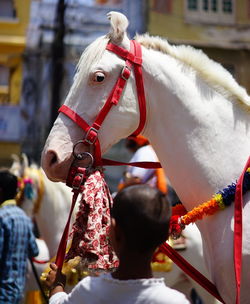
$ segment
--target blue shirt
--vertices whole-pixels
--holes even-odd
[[[0,207],[0,304],[5,303],[14,304],[19,303],[23,295],[27,268],[27,258],[39,255],[38,254],[38,249],[32,229],[32,223],[29,217],[25,214],[23,210],[13,204],[10,204]]]

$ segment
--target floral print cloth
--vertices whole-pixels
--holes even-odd
[[[114,268],[118,266],[118,260],[110,244],[109,240],[110,222],[111,222],[110,215],[110,210],[113,201],[106,183],[104,177],[103,173],[98,170],[96,170],[88,176],[84,184],[82,195],[78,212],[76,216],[76,220],[73,226],[71,234],[72,239],[72,243],[68,253],[67,252],[66,260],[72,259],[77,256],[80,256],[84,266],[90,269],[101,269],[105,270]]]

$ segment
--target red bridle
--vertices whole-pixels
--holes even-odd
[[[111,43],[107,44],[106,49],[116,54],[125,60],[125,64],[111,92],[104,105],[91,126],[81,117],[74,111],[65,105],[62,105],[58,111],[66,115],[85,131],[86,135],[82,142],[87,145],[94,145],[94,165],[99,166],[107,164],[111,164],[109,160],[102,159],[100,144],[98,137],[98,133],[105,118],[113,106],[118,104],[128,79],[129,79],[132,67],[133,68],[135,77],[140,113],[140,121],[137,128],[132,135],[136,136],[143,130],[146,118],[146,105],[144,87],[142,73],[142,53],[140,44],[134,40],[130,40],[130,51],[127,50]]]

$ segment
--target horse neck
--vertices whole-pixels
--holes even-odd
[[[144,54],[144,74],[147,103],[147,122],[144,134],[148,137],[158,156],[173,186],[188,209],[210,198],[213,194],[238,178],[248,157],[250,149],[250,136],[249,114],[243,111],[240,107],[233,104],[207,86],[194,72],[184,68],[174,59],[165,55],[146,50]]]
[[[51,257],[55,256],[63,231],[65,225],[69,214],[72,196],[70,188],[65,185],[61,183],[55,183],[50,181],[44,176],[45,190],[42,201],[40,209],[36,216],[37,223],[42,237],[45,241],[48,247]]]

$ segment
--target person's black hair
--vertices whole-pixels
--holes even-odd
[[[1,196],[2,201],[1,203],[6,200],[14,199],[17,193],[18,181],[17,177],[13,174],[7,169],[0,169],[0,188],[2,196],[2,198]]]
[[[126,139],[125,145],[127,149],[132,150],[130,151],[135,151],[140,147],[136,141],[132,139]]]
[[[165,195],[160,191],[147,185],[135,185],[125,188],[116,195],[114,199],[113,207],[111,210],[111,215],[116,221],[117,225],[119,225],[124,234],[126,241],[126,246],[131,249],[138,252],[148,252],[153,251],[169,237],[169,224],[171,213],[170,205]]]

